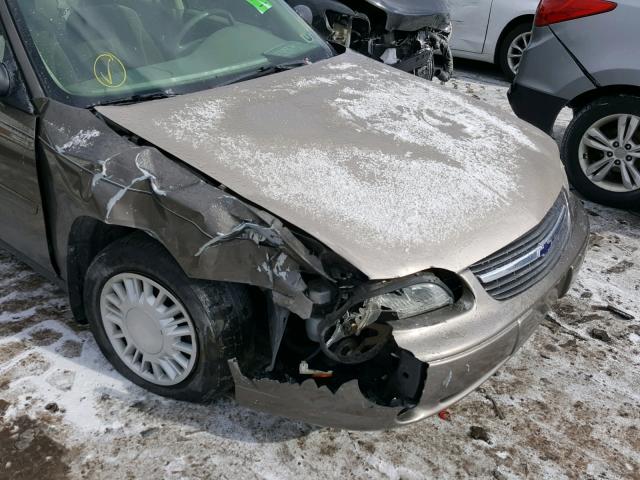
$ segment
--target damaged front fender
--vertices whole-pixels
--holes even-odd
[[[40,126],[39,139],[49,174],[55,177],[54,191],[50,192],[55,236],[53,244],[58,263],[63,269],[67,265],[68,237],[75,220],[82,217],[90,217],[104,223],[144,231],[162,243],[191,278],[242,283],[255,286],[273,292],[273,302],[306,319],[311,313],[313,302],[304,294],[307,288],[301,272],[310,272],[330,279],[318,257],[311,253],[279,219],[245,202],[225,189],[154,148],[116,131],[90,111],[77,109],[52,101],[45,106]]]

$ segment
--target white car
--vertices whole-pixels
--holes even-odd
[[[539,0],[448,0],[453,23],[453,35],[451,45],[455,57],[464,58],[494,63],[500,67],[508,78],[512,80],[516,73],[523,53],[530,40],[534,17]]]

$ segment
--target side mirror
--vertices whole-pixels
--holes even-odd
[[[313,13],[311,9],[311,8],[306,5],[297,5],[293,8],[296,12],[307,24],[312,25],[313,21]]]
[[[8,96],[11,92],[11,76],[5,64],[0,62],[0,98]]]

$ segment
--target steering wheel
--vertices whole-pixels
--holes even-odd
[[[212,16],[222,17],[227,20],[230,26],[235,24],[235,21],[231,14],[223,10],[216,9],[209,11],[202,11],[188,20],[182,28],[177,37],[175,47],[177,53],[183,52],[189,47],[183,43],[185,39],[194,28],[204,20]]]

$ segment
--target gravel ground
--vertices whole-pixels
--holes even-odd
[[[640,478],[640,216],[586,203],[592,223],[592,235],[585,266],[569,295],[561,301],[529,343],[499,372],[479,390],[450,409],[448,421],[437,417],[397,431],[360,433],[321,429],[240,408],[229,398],[210,405],[190,405],[153,396],[122,379],[105,361],[88,331],[74,323],[63,293],[10,255],[0,250],[0,479],[109,478],[377,478],[406,479],[438,477],[528,478]],[[507,85],[489,68],[464,62],[449,86],[510,111],[505,96]],[[561,136],[569,116],[563,113],[556,135]],[[616,310],[635,316],[628,320]]]

